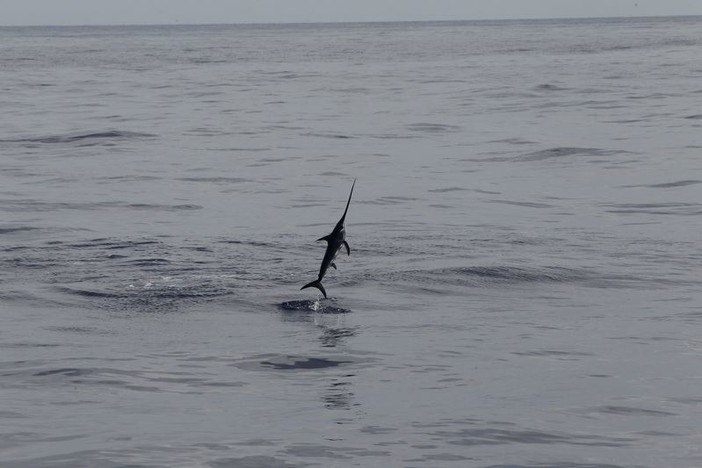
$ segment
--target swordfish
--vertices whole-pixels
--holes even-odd
[[[345,219],[347,214],[356,180],[354,179],[344,214],[338,222],[331,233],[317,240],[318,241],[327,241],[327,247],[320,268],[318,279],[303,286],[301,290],[311,287],[315,287],[321,291],[325,298],[327,298],[326,292],[321,282],[330,266],[336,269],[334,260],[341,248],[345,247],[348,256],[350,253],[350,248],[345,239]]]

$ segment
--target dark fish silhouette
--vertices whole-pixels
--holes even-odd
[[[300,290],[311,287],[315,287],[321,291],[325,298],[327,298],[326,292],[321,282],[330,266],[336,269],[334,260],[342,246],[346,247],[347,254],[350,255],[350,248],[345,239],[345,228],[344,224],[346,215],[348,211],[356,180],[354,180],[344,213],[330,234],[319,239],[316,241],[327,241],[327,246],[324,257],[321,264],[318,279],[303,286]]]

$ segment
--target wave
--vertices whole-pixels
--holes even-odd
[[[232,294],[234,290],[226,285],[214,281],[195,278],[175,279],[166,277],[124,286],[122,284],[102,283],[98,284],[94,283],[89,287],[79,287],[57,286],[53,289],[60,293],[87,300],[90,307],[97,307],[108,309],[143,312],[174,311],[183,305],[204,302]],[[154,264],[132,266],[144,268]]]
[[[702,204],[698,203],[681,203],[671,202],[669,203],[623,203],[603,204],[602,206],[606,208],[606,212],[620,214],[637,214],[660,215],[669,215],[692,216],[702,215]]]
[[[67,368],[61,368],[57,369],[51,369],[37,372],[32,375],[38,377],[55,375],[59,374],[72,377],[79,376],[89,375],[91,373],[89,369]]]
[[[702,180],[681,180],[672,182],[655,184],[645,185],[631,185],[621,186],[624,188],[674,188],[681,187],[698,184],[702,183]]]
[[[97,238],[82,242],[67,244],[68,247],[77,248],[93,248],[116,249],[127,249],[149,245],[157,245],[162,243],[154,240],[125,241],[109,238]]]
[[[460,126],[444,124],[428,123],[415,123],[407,125],[406,124],[406,128],[411,131],[419,132],[432,133],[443,133],[460,131],[461,127]]]
[[[553,284],[578,284],[583,286],[603,288],[616,287],[628,287],[643,280],[638,278],[601,274],[590,270],[551,266],[537,267],[497,266],[472,266],[404,271],[392,273],[385,273],[377,278],[364,278],[368,280],[383,282],[392,286],[400,285],[423,289],[426,293],[444,293],[446,288],[458,287],[463,288],[484,288],[503,287],[511,285],[532,284],[540,285]]]
[[[117,298],[121,296],[111,293],[86,289],[73,288],[69,287],[58,287],[54,289],[58,290],[57,291],[86,298]]]
[[[173,263],[169,260],[164,258],[140,258],[142,259],[137,259],[126,261],[125,264],[136,267],[149,267],[167,265]]]
[[[324,138],[335,139],[352,139],[356,138],[355,136],[333,133],[310,132],[300,134],[303,136],[307,136]]]
[[[16,227],[10,227],[0,228],[0,235],[5,234],[11,234],[23,232],[39,230],[40,229],[36,227],[26,226],[18,226]]]
[[[614,154],[620,154],[624,152],[622,151],[608,150],[597,148],[565,147],[557,147],[544,150],[528,153],[514,159],[520,161],[540,161],[571,156],[584,156],[588,157],[599,156],[610,156]]]
[[[101,210],[113,208],[116,209],[127,209],[145,211],[145,210],[166,211],[170,212],[198,210],[204,208],[200,205],[190,204],[179,204],[175,205],[163,204],[139,203],[131,203],[120,201],[90,202],[59,202],[36,200],[17,200],[6,203],[6,211],[17,212],[55,212],[61,210],[75,210],[80,211]]]
[[[197,210],[204,208],[201,205],[187,204],[170,205],[164,204],[151,204],[139,203],[125,204],[117,203],[116,206],[123,206],[127,208],[137,209],[142,210],[162,210],[166,211]]]
[[[154,371],[125,369],[110,367],[72,367],[71,366],[50,368],[22,367],[12,370],[11,375],[16,379],[14,385],[47,385],[46,380],[50,381],[52,386],[65,384],[72,387],[76,385],[97,386],[106,386],[137,391],[162,392],[173,391],[173,385],[185,388],[196,387],[202,391],[202,387],[241,387],[243,383],[236,381],[211,380],[210,378],[184,372],[172,372],[165,370]],[[309,365],[314,366],[314,361]]]
[[[470,427],[452,430],[443,430],[434,435],[439,435],[453,445],[475,446],[484,445],[503,445],[516,443],[523,444],[541,444],[545,445],[554,444],[567,444],[580,446],[601,447],[626,447],[634,444],[637,440],[624,437],[608,437],[596,435],[580,435],[556,432],[547,432],[536,429],[516,427],[512,429],[508,429],[496,427]],[[552,465],[563,467],[579,466],[568,464]],[[596,465],[581,465],[585,466],[598,466]],[[499,466],[494,464],[492,468]]]
[[[192,182],[196,182],[226,184],[233,184],[237,183],[250,182],[249,179],[233,177],[184,177],[176,179],[180,181]]]
[[[81,133],[72,133],[60,135],[55,135],[39,137],[18,139],[0,139],[0,143],[26,143],[49,144],[69,144],[74,143],[97,144],[110,140],[123,139],[154,138],[156,135],[145,133],[127,131],[111,130],[112,131]]]
[[[570,89],[553,84],[547,83],[544,84],[541,84],[533,88],[536,90],[539,91],[566,91]]]
[[[582,271],[561,267],[528,268],[507,266],[478,266],[474,267],[462,267],[450,269],[445,269],[435,270],[431,273],[437,273],[442,275],[475,279],[482,283],[486,281],[491,282],[507,282],[511,283],[534,282],[541,283],[564,282],[572,282],[591,278],[592,274]]]
[[[549,204],[534,202],[524,202],[505,200],[487,200],[488,203],[493,203],[504,204],[523,207],[532,208],[553,208],[554,206]]]
[[[469,191],[472,189],[468,189],[461,187],[445,187],[447,188],[442,188],[432,189],[428,190],[428,192],[433,193],[444,193],[460,191]]]
[[[675,416],[676,414],[671,412],[646,408],[623,406],[608,405],[592,408],[586,412],[593,413],[611,414],[619,416]]]

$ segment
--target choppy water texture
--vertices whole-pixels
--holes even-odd
[[[0,308],[0,464],[4,467],[326,467],[330,466],[477,467],[702,467],[702,274],[702,118],[702,18],[665,18],[513,22],[256,26],[69,28],[0,28]],[[341,215],[352,179],[359,178],[346,223],[352,256],[341,256],[326,278],[327,302],[299,287],[315,278],[325,247],[314,240],[328,233]]]

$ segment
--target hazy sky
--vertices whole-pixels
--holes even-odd
[[[0,25],[88,24],[162,24],[185,23],[316,22],[460,19],[523,18],[605,16],[702,15],[702,0],[0,0]]]

